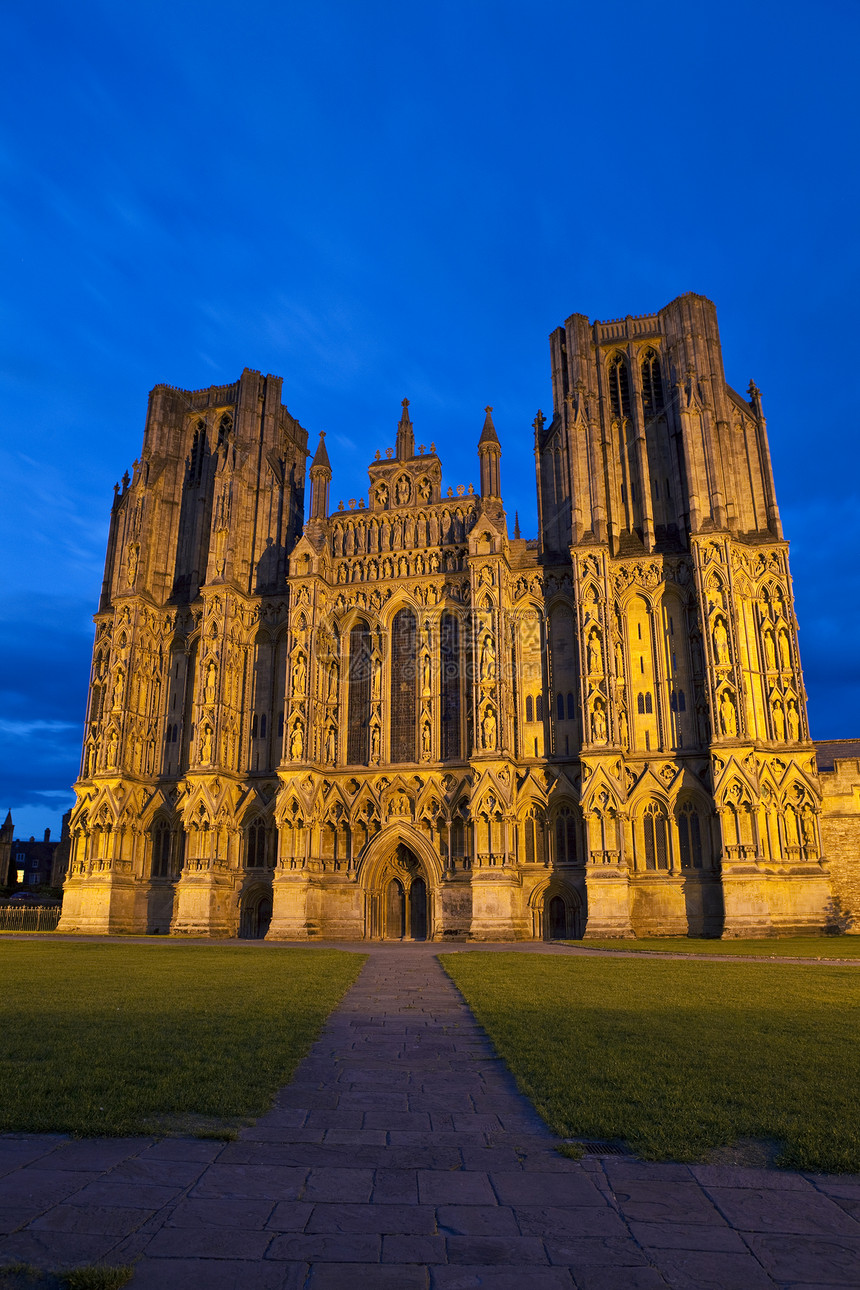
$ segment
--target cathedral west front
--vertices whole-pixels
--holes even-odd
[[[501,486],[501,445],[489,406],[476,424],[477,482],[446,488],[435,444],[417,443],[412,410],[404,399],[393,445],[378,450],[347,504],[330,499],[331,470],[322,434],[309,464],[308,435],[281,401],[281,379],[246,369],[236,383],[191,392],[159,384],[150,394],[143,449],[113,502],[60,931],[274,938],[506,940],[654,935],[759,936],[846,928],[860,914],[851,807],[835,825],[809,733],[786,542],[781,528],[760,393],[752,383],[744,396],[726,384],[714,305],[689,293],[652,315],[595,323],[576,313],[550,336],[553,411],[532,423],[539,533],[524,539],[506,517]],[[838,762],[840,802],[851,802],[853,780]]]

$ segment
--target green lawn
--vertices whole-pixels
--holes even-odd
[[[152,944],[134,945],[3,940],[0,953],[0,1130],[120,1135],[147,1132],[219,1132],[263,1113],[318,1035],[325,1019],[359,973],[365,956],[333,950]]]
[[[564,942],[581,948],[623,951],[745,956],[780,958],[790,957],[803,958],[839,959],[860,958],[860,934],[835,936],[724,940],[681,937],[673,937],[575,941]]]
[[[778,1142],[777,1164],[792,1168],[860,1172],[860,1046],[858,1042],[860,975],[854,967],[749,964],[475,952],[442,955],[442,962],[526,1094],[558,1136],[623,1140],[643,1159],[703,1160],[712,1149],[749,1139]]]

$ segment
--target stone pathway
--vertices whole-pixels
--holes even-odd
[[[0,1264],[16,1258],[44,1266],[138,1261],[131,1290],[388,1290],[532,1290],[653,1290],[764,1290],[860,1286],[860,1180],[723,1167],[650,1164],[608,1157],[569,1161],[556,1154],[552,1136],[513,1084],[436,959],[436,946],[372,947],[365,969],[273,1110],[232,1144],[187,1139],[71,1140],[60,1137],[0,1136],[0,1234]]]

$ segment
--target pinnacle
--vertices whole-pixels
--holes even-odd
[[[501,445],[496,432],[492,417],[492,406],[485,407],[485,419],[481,435],[479,441],[479,447],[486,444]]]

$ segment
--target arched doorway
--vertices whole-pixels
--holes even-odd
[[[388,884],[386,894],[384,935],[386,939],[402,939],[405,931],[405,924],[406,904],[404,887],[398,878],[391,878]]]
[[[244,939],[264,939],[271,923],[273,908],[272,895],[269,889],[261,887],[253,887],[244,895],[241,906],[239,936]]]
[[[564,939],[567,934],[567,907],[562,897],[557,895],[550,898],[548,910],[548,930],[550,939]]]
[[[424,865],[412,848],[400,840],[392,840],[391,849],[377,869],[372,883],[367,892],[366,934],[372,939],[395,940],[427,940],[432,922],[429,886]]]
[[[425,940],[427,936],[427,889],[425,881],[420,875],[412,880],[409,893],[410,913],[410,934],[412,940]]]
[[[545,940],[564,940],[581,939],[584,932],[584,921],[582,904],[576,892],[566,887],[560,891],[556,886],[544,892],[542,912],[542,935]]]

